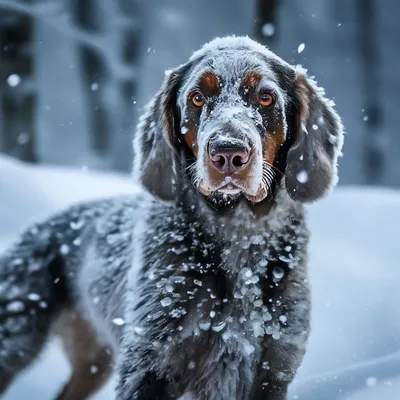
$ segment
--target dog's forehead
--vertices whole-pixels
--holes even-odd
[[[264,55],[262,55],[248,49],[230,49],[214,53],[212,52],[193,62],[193,66],[190,71],[185,80],[185,87],[188,83],[197,84],[205,72],[211,72],[217,76],[221,84],[237,83],[241,82],[246,75],[250,72],[258,72],[264,79],[276,82],[277,77],[272,65],[273,60]]]

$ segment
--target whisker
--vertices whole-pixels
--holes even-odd
[[[282,174],[282,172],[276,167],[272,164],[271,164],[267,161],[264,159],[263,158],[263,162],[264,166],[271,168],[276,172],[280,174]]]
[[[192,172],[190,171],[196,167],[196,163],[194,161],[193,163],[186,167],[183,167],[182,171]]]

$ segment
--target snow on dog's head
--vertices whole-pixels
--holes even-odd
[[[176,199],[176,186],[187,178],[209,202],[218,204],[244,198],[250,203],[259,203],[272,196],[279,190],[286,190],[295,201],[313,201],[327,193],[337,180],[336,162],[341,150],[343,131],[340,119],[320,88],[306,75],[306,71],[300,67],[293,67],[261,45],[246,37],[229,37],[216,39],[205,45],[184,64],[166,74],[162,87],[148,108],[140,123],[135,142],[135,176],[149,191],[163,199]]]

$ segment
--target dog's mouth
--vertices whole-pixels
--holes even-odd
[[[236,195],[240,193],[245,191],[245,188],[237,182],[233,180],[230,176],[227,176],[218,186],[212,187],[203,179],[199,182],[199,188],[200,192],[207,196],[211,195],[212,193],[217,192],[229,195]]]
[[[228,184],[224,186],[219,188],[217,191],[221,193],[230,195],[234,195],[238,194],[242,192],[242,189],[238,187],[232,183],[228,183]]]
[[[228,175],[221,183],[221,184],[216,187],[211,188],[204,179],[200,180],[198,187],[199,191],[204,195],[208,197],[215,193],[220,193],[227,196],[236,196],[242,194],[251,202],[256,203],[261,201],[267,196],[267,192],[264,186],[260,184],[257,190],[252,192],[247,188],[239,182],[234,180]]]

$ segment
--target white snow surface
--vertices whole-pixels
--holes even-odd
[[[309,400],[398,400],[400,396],[400,282],[398,248],[400,233],[400,192],[381,188],[339,187],[326,199],[309,206],[309,222],[312,235],[310,251],[310,275],[313,291],[313,311],[312,332],[306,357],[296,380],[292,386],[290,399]],[[31,222],[37,221],[77,201],[119,194],[134,193],[136,189],[129,176],[84,172],[79,169],[71,169],[26,165],[1,155],[0,160],[0,252]],[[36,364],[19,376],[5,396],[3,400],[51,400],[69,376],[69,366],[60,349],[58,342],[54,340],[46,349]],[[114,399],[112,379],[93,399]]]

